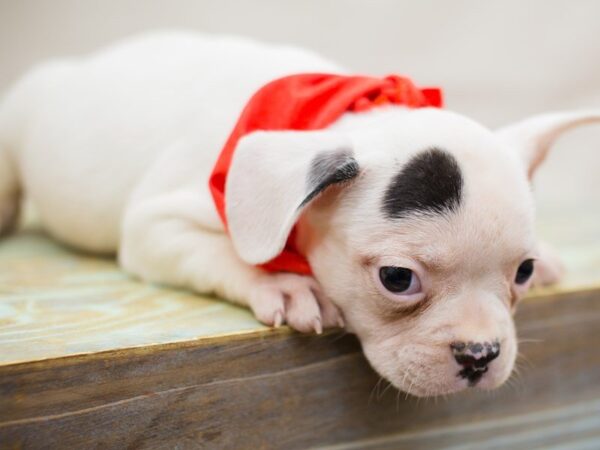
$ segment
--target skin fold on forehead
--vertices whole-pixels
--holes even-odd
[[[385,192],[382,205],[382,210],[386,218],[394,219],[403,218],[413,212],[418,212],[428,214],[442,214],[456,211],[460,205],[461,201],[464,181],[458,162],[450,153],[437,148],[433,148],[419,153],[412,157],[392,179]]]

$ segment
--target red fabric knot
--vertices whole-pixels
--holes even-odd
[[[363,112],[379,106],[393,104],[404,105],[410,108],[415,108],[427,106],[437,107],[441,107],[441,95],[438,89],[427,89],[437,91],[437,95],[427,95],[426,90],[422,90],[416,87],[412,81],[408,78],[395,75],[390,75],[383,79],[381,85],[377,87],[374,91],[365,93],[365,95],[359,98],[351,105],[350,110],[357,112]]]

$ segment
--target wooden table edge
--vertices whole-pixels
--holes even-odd
[[[262,340],[272,338],[279,338],[297,333],[285,325],[278,328],[271,328],[263,327],[235,332],[229,332],[203,336],[195,338],[166,342],[141,344],[133,346],[111,349],[70,354],[37,359],[9,361],[0,363],[0,371],[6,373],[12,369],[20,369],[25,366],[29,366],[33,369],[40,366],[49,365],[55,362],[77,362],[90,361],[96,359],[110,359],[135,356],[140,356],[162,351],[183,349],[191,347],[198,347],[221,345],[252,340]],[[600,295],[600,284],[592,284],[582,287],[556,287],[536,289],[523,300],[530,304],[534,302],[567,301],[574,296]],[[324,336],[337,333],[337,329],[323,332]]]

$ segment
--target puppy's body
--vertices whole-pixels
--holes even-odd
[[[325,130],[306,132],[256,132],[239,140],[227,183],[228,236],[217,214],[207,184],[214,162],[245,104],[256,90],[274,79],[299,72],[344,73],[337,65],[305,50],[263,45],[239,39],[206,37],[190,34],[158,34],[130,41],[87,58],[46,64],[22,79],[8,95],[0,109],[0,232],[9,230],[16,217],[19,193],[23,190],[33,201],[49,233],[75,247],[102,253],[117,252],[123,268],[144,279],[218,294],[251,307],[261,322],[278,325],[284,322],[303,332],[345,324],[358,335],[373,366],[397,386],[418,395],[448,393],[474,385],[490,388],[501,384],[511,373],[516,353],[516,338],[511,316],[515,304],[529,285],[531,258],[537,258],[546,283],[556,280],[558,264],[538,251],[533,234],[533,207],[528,181],[555,137],[571,126],[600,118],[597,112],[547,115],[495,133],[458,114],[432,108],[380,107],[366,113],[347,113]],[[279,254],[294,224],[299,248],[309,261],[315,278],[286,273],[270,274],[255,267]],[[390,286],[382,277],[390,273],[397,277]],[[353,167],[343,178],[336,171]]]
[[[138,195],[150,195],[150,191],[172,190],[188,186],[206,201],[211,226],[221,228],[214,211],[207,187],[208,177],[215,160],[245,103],[255,91],[270,80],[295,72],[341,72],[340,68],[307,51],[285,47],[266,46],[234,37],[210,38],[197,34],[154,34],[132,40],[85,58],[47,63],[31,72],[12,91],[2,108],[0,141],[2,148],[19,167],[23,187],[34,202],[46,227],[54,236],[76,247],[98,252],[117,252],[125,205],[153,164],[162,157],[169,161],[178,143],[186,143],[192,151],[180,156],[185,160],[172,173],[161,165],[162,174],[149,189],[138,189]]]

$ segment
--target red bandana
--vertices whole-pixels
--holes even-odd
[[[209,185],[217,210],[226,228],[227,220],[225,213],[225,188],[227,175],[236,146],[240,138],[256,130],[315,130],[322,129],[333,123],[346,112],[363,112],[380,105],[393,104],[403,105],[411,108],[428,107],[442,107],[442,94],[439,88],[418,89],[409,79],[394,75],[383,78],[326,74],[297,74],[275,80],[267,84],[257,91],[248,102],[222,150],[210,176]],[[311,274],[311,269],[307,261],[298,251],[295,244],[295,229],[293,229],[282,252],[272,260],[259,266],[268,271],[275,272],[282,271],[303,274]]]

